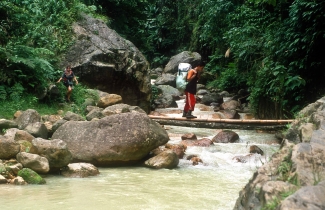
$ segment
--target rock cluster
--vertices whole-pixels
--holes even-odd
[[[126,104],[117,103],[121,101],[112,100],[115,102],[110,103],[109,94],[104,94],[100,92],[98,101],[102,102],[101,107],[95,106],[87,106],[88,113],[86,117],[74,113],[70,111],[64,113],[58,110],[58,114],[47,116],[41,116],[36,110],[30,109],[23,111],[16,111],[14,120],[0,120],[0,129],[5,132],[0,137],[0,183],[24,184],[28,183],[33,184],[42,184],[46,183],[40,175],[51,173],[58,173],[70,177],[84,177],[99,174],[97,166],[106,166],[138,164],[142,163],[149,167],[162,168],[173,168],[177,166],[178,162],[178,157],[171,149],[168,156],[162,156],[153,160],[149,160],[150,164],[144,163],[148,158],[148,154],[153,150],[167,143],[169,139],[167,133],[163,127],[149,118],[144,110],[139,107]],[[114,95],[114,99],[119,98]]]
[[[298,117],[291,125],[289,129],[285,131],[281,149],[273,155],[271,160],[259,168],[254,174],[252,178],[240,192],[234,209],[238,210],[257,209],[325,209],[325,130],[325,97],[324,97],[309,105],[299,112]]]

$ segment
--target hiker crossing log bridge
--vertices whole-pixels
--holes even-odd
[[[272,120],[240,119],[210,119],[198,118],[190,119],[178,117],[174,117],[160,116],[149,115],[149,117],[157,122],[162,125],[169,125],[189,127],[205,128],[226,129],[231,129],[254,130],[281,130],[286,128],[288,124],[292,123],[294,120]]]

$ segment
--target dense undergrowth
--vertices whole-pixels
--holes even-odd
[[[59,90],[59,94],[51,96],[47,95],[44,99],[40,100],[33,94],[27,94],[18,98],[9,100],[0,100],[0,119],[13,119],[15,112],[19,111],[24,111],[28,109],[33,109],[37,111],[41,115],[48,115],[57,114],[60,109],[64,112],[71,111],[75,113],[85,117],[86,113],[86,108],[85,99],[89,98],[94,100],[94,102],[98,101],[99,97],[95,91],[91,91],[81,84],[75,85],[71,97],[71,103],[66,102],[65,98],[66,88],[61,82],[57,86]]]
[[[257,117],[282,118],[290,118],[303,107],[325,94],[325,89],[323,80],[325,76],[323,56],[325,52],[325,2],[321,0],[251,0],[247,1],[235,0],[226,1],[222,0],[175,1],[171,0],[76,0],[65,1],[61,0],[36,1],[32,0],[1,0],[0,5],[0,102],[18,108],[22,105],[37,103],[33,96],[41,93],[48,85],[59,77],[63,70],[60,62],[74,41],[71,25],[83,13],[99,16],[113,29],[121,35],[134,43],[147,58],[152,68],[165,66],[170,57],[185,50],[198,52],[207,63],[205,71],[209,73],[206,78],[207,86],[233,92],[244,88],[250,92],[249,101]],[[59,101],[38,101],[51,106],[56,105]],[[229,56],[224,57],[227,50],[231,50]],[[20,105],[16,101],[27,101]]]

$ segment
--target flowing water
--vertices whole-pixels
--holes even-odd
[[[45,175],[47,185],[28,185],[24,186],[0,185],[0,210],[27,209],[42,209],[46,210],[67,209],[77,210],[90,209],[203,209],[229,210],[233,208],[239,192],[245,185],[251,177],[254,171],[264,162],[268,161],[269,157],[277,150],[279,146],[273,134],[241,130],[233,130],[241,136],[237,143],[227,144],[216,144],[210,147],[188,147],[185,155],[196,154],[203,160],[203,164],[194,166],[187,159],[181,159],[178,168],[170,170],[166,169],[157,170],[141,167],[99,168],[100,176],[84,178],[65,178],[58,175]],[[191,132],[196,134],[199,139],[204,137],[211,138],[221,131],[214,129],[190,128],[171,126],[166,126],[167,131],[170,137],[170,143],[178,143],[182,134]],[[237,155],[248,155],[249,145],[253,144],[257,145],[266,152],[264,156],[257,154],[251,156],[242,163],[233,158]]]
[[[82,178],[67,178],[57,175],[45,175],[46,185],[28,185],[24,186],[0,185],[0,210],[62,210],[86,210],[90,209],[99,210],[105,209],[120,210],[165,210],[169,209],[188,210],[204,209],[209,210],[228,210],[233,209],[239,192],[249,180],[254,172],[264,163],[268,161],[270,156],[280,147],[273,133],[262,133],[251,130],[233,130],[241,137],[236,143],[222,144],[217,143],[209,147],[188,147],[184,159],[181,159],[178,167],[172,170],[164,169],[155,170],[143,167],[133,167],[99,168],[100,174],[94,177]],[[164,126],[170,137],[169,143],[176,144],[181,141],[181,136],[186,133],[195,133],[198,139],[205,137],[211,139],[221,130],[215,129],[192,128],[173,126]],[[247,157],[250,145],[256,145],[264,151],[264,155],[255,154]],[[203,162],[195,166],[185,157],[192,154],[200,157]],[[183,101],[178,101],[178,107],[184,107]],[[194,114],[205,114],[196,109]],[[242,162],[238,162],[237,156],[241,156]]]

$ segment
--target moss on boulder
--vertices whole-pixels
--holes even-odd
[[[38,174],[34,171],[28,168],[24,168],[18,172],[18,176],[20,176],[29,184],[44,184],[46,183],[45,179],[44,179]]]

